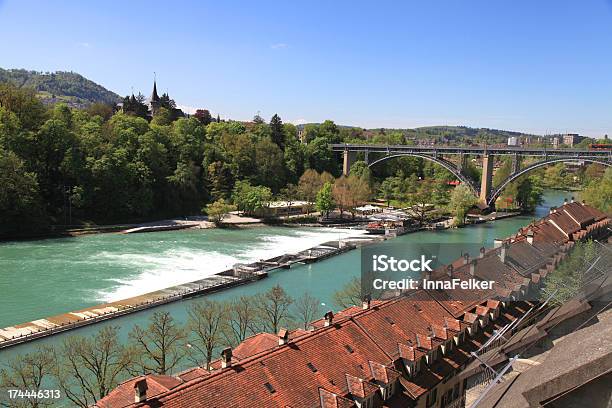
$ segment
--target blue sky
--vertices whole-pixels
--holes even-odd
[[[0,67],[75,71],[124,96],[133,90],[149,95],[155,70],[160,91],[168,91],[180,106],[207,108],[228,118],[249,119],[259,110],[265,119],[277,112],[286,121],[297,123],[332,119],[338,123],[369,127],[410,127],[447,124],[499,128],[539,133],[556,132],[578,132],[591,136],[612,135],[612,0],[554,1],[541,0],[399,1],[196,1],[192,2],[120,1],[0,1]]]

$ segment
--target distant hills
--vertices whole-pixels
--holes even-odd
[[[76,73],[59,71],[55,72],[44,72],[30,71],[22,69],[4,69],[0,68],[0,82],[10,82],[19,87],[29,87],[35,90],[44,103],[49,103],[64,102],[70,106],[82,108],[97,102],[109,104],[115,104],[121,100],[120,96],[98,84]]]
[[[519,132],[488,128],[475,128],[464,126],[429,126],[413,128],[377,128],[367,129],[355,126],[341,125],[336,125],[342,129],[355,129],[368,139],[383,135],[401,134],[407,139],[419,140],[423,139],[434,140],[441,142],[464,142],[469,143],[473,142],[488,143],[505,143],[508,137],[534,136],[536,135]],[[309,125],[319,125],[319,123],[298,124],[298,129],[303,129]]]

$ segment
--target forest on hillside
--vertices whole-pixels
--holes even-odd
[[[117,94],[90,80],[77,73],[60,71],[56,72],[41,72],[22,69],[10,69],[8,70],[0,68],[0,83],[10,83],[21,88],[30,88],[35,90],[40,98],[45,102],[51,103],[62,102],[74,107],[85,107],[94,103],[116,104],[121,99]]]

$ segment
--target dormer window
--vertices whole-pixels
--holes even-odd
[[[453,341],[451,340],[446,340],[441,346],[442,351],[443,355],[448,355],[452,350]]]

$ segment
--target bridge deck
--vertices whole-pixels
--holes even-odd
[[[612,156],[612,150],[562,149],[531,148],[511,147],[504,147],[438,146],[379,145],[359,144],[332,144],[332,150],[340,152],[346,151],[353,152],[383,153],[392,154],[404,153],[427,154],[461,154],[482,155],[486,154],[497,155],[507,155],[540,156],[571,157],[582,158],[591,158],[610,159]]]

